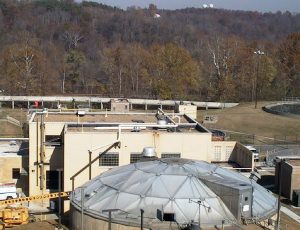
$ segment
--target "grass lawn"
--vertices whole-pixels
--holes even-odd
[[[23,135],[22,128],[15,125],[11,124],[5,120],[7,115],[21,122],[22,125],[25,121],[26,123],[26,116],[27,112],[26,110],[16,109],[1,108],[0,111],[0,137],[22,137]]]
[[[217,123],[213,124],[204,124],[206,127],[224,130],[228,130],[238,132],[258,135],[256,136],[284,138],[286,136],[293,136],[293,138],[297,138],[298,135],[298,141],[300,141],[300,115],[298,118],[292,117],[287,117],[278,115],[274,115],[263,111],[262,107],[269,104],[272,104],[272,102],[259,102],[256,110],[254,107],[254,103],[241,103],[237,106],[232,108],[221,109],[203,110],[198,111],[198,121],[202,121],[204,115],[216,115],[218,119]]]
[[[280,116],[281,115],[274,115],[263,111],[262,107],[273,102],[259,102],[257,110],[254,107],[254,103],[241,103],[237,106],[232,108],[204,110],[198,110],[198,121],[202,121],[204,115],[215,115],[219,118],[216,124],[204,124],[206,127],[224,130],[228,130],[237,132],[246,133],[251,135],[255,134],[257,139],[258,136],[283,139],[287,136],[291,136],[295,139],[296,137],[300,143],[300,118]],[[22,123],[27,120],[26,119],[27,110],[2,108],[0,111],[0,119],[4,118],[8,115],[18,120]],[[0,126],[0,136],[20,135],[21,133],[20,127],[2,123]]]

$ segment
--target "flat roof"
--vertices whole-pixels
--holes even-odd
[[[90,132],[102,132],[104,131],[109,132],[114,131],[120,127],[121,125],[122,131],[129,132],[152,132],[156,130],[164,132],[192,132],[209,133],[209,131],[196,121],[181,113],[165,113],[161,110],[156,113],[135,113],[131,112],[127,113],[107,112],[85,112],[81,111],[81,113],[73,112],[49,112],[43,114],[45,124],[53,122],[58,123],[65,123],[66,131],[75,132],[81,131]],[[41,121],[41,114],[37,113],[32,116],[31,122]],[[158,121],[163,119],[168,121],[166,123]]]
[[[106,123],[157,123],[157,118],[155,117],[155,113],[104,113],[106,112],[100,113],[92,113],[87,112],[82,116],[78,116],[76,112],[68,113],[51,112],[44,115],[44,122],[75,122]],[[171,115],[168,116],[176,122],[180,119],[180,123],[189,123],[187,119],[182,115],[176,114],[176,118]],[[39,114],[34,117],[33,122],[40,121],[41,119]]]
[[[168,126],[164,128],[164,127],[159,128],[154,126],[156,125],[155,124],[151,125],[145,124],[145,126],[142,125],[144,124],[136,123],[136,127],[135,124],[134,124],[122,126],[121,124],[121,128],[122,132],[142,133],[149,132],[159,132],[180,133],[197,133],[202,132],[197,129],[196,128],[196,124],[191,124],[190,126],[184,125],[179,125],[176,127]],[[66,131],[69,132],[117,132],[119,128],[119,124],[95,124],[86,126],[86,124],[80,123],[78,124],[75,123],[71,124],[66,124]]]
[[[289,159],[291,160],[287,160],[286,162],[291,165],[294,166],[300,167],[300,159]]]
[[[28,142],[6,141],[2,141],[1,139],[0,144],[0,157],[14,157],[28,155]]]

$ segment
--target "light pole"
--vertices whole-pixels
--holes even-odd
[[[200,214],[201,206],[204,206],[202,207],[207,208],[208,212],[211,212],[211,207],[204,204],[205,199],[201,198],[199,200],[195,201],[191,199],[189,199],[189,203],[197,203],[199,205],[199,209],[198,212],[199,210],[199,215],[198,219],[199,223],[199,230],[201,229],[200,220],[200,216],[201,212]]]
[[[107,210],[102,210],[103,214],[104,213],[108,212],[108,220],[109,218],[108,230],[111,230],[112,229],[111,225],[112,219],[112,214],[111,216],[112,212],[122,211],[119,209],[105,209]]]
[[[259,70],[260,58],[262,55],[266,55],[265,54],[263,51],[259,50],[255,51],[254,50],[254,54],[259,56],[259,58],[257,62],[257,70],[255,80],[255,109],[257,108],[257,104],[258,90],[258,80]]]

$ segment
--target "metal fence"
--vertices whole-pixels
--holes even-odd
[[[291,101],[296,102],[300,101],[300,97],[286,97],[282,100],[285,101]]]
[[[282,135],[277,135],[273,137],[268,137],[252,134],[239,133],[235,132],[230,132],[226,131],[226,140],[231,141],[237,141],[245,145],[259,145],[263,144],[272,145],[296,145],[300,144],[300,135],[290,135],[286,136]]]
[[[300,148],[294,148],[292,149],[288,149],[278,150],[280,151],[273,149],[275,150],[269,151],[267,152],[266,157],[266,164],[269,166],[275,166],[275,162],[274,159],[279,156],[280,157],[290,157],[288,156],[295,157],[300,157]]]

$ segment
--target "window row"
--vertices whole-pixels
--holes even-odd
[[[119,154],[117,153],[109,153],[102,155],[99,159],[99,166],[119,166]],[[135,163],[141,159],[142,155],[143,154],[137,153],[134,153],[130,154],[130,163]],[[161,158],[180,158],[182,154],[178,153],[163,153],[162,155],[161,153]]]
[[[47,170],[46,173],[46,189],[49,189],[58,190],[59,186],[59,172],[55,170]],[[119,154],[117,153],[109,153],[102,155],[99,159],[99,165],[102,166],[119,166]],[[134,163],[140,160],[142,155],[139,153],[133,153],[131,154],[130,155],[130,163]],[[160,156],[163,158],[180,158],[182,154],[178,153],[165,153]],[[16,174],[13,176],[17,178],[20,175],[17,175],[17,170],[15,169],[12,171]]]

